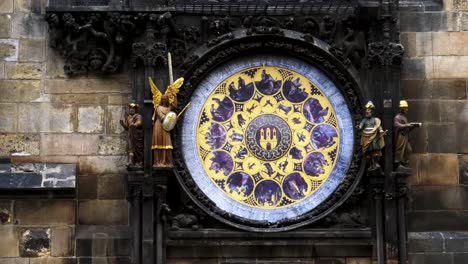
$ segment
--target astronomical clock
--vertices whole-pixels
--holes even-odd
[[[328,200],[344,180],[353,155],[355,139],[352,115],[342,92],[332,79],[317,67],[298,58],[269,54],[265,54],[234,59],[219,65],[200,81],[190,98],[191,103],[181,121],[180,140],[181,157],[198,194],[193,193],[194,197],[202,195],[207,203],[221,213],[217,216],[229,224],[251,230],[263,230],[279,223],[286,229],[305,222],[297,219],[304,218]]]
[[[285,259],[316,262],[322,259],[342,259],[348,262],[357,256],[380,263],[391,262],[406,263],[406,223],[407,173],[393,169],[392,119],[399,101],[403,47],[399,42],[398,1],[316,0],[286,1],[260,0],[179,0],[175,1],[143,0],[120,1],[116,0],[49,0],[46,17],[48,23],[50,44],[64,55],[64,72],[69,75],[103,76],[121,70],[132,83],[131,97],[139,107],[142,137],[138,137],[143,161],[127,166],[128,228],[124,239],[131,241],[131,262],[138,264],[162,264],[182,260],[195,263],[201,259],[213,259],[224,263],[258,261],[281,262]],[[363,117],[365,103],[369,100],[375,102],[376,114],[389,134],[384,139],[387,147],[383,151],[382,170],[367,171],[361,143],[362,131],[357,128]],[[172,114],[154,113],[164,93],[169,97]],[[177,88],[166,93],[174,78],[181,80]],[[268,233],[290,231],[280,235]],[[160,137],[164,143],[154,144]],[[129,154],[135,154],[131,144]],[[154,88],[148,78],[154,79]]]

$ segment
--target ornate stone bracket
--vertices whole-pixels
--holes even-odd
[[[400,41],[399,26],[397,16],[399,0],[384,0],[379,7],[379,16],[375,19],[370,32],[373,36],[373,39],[369,41],[367,46],[368,50],[367,59],[370,67],[374,64],[381,66],[401,65],[404,52],[404,48]]]
[[[138,17],[116,13],[81,13],[77,14],[67,13],[48,13],[46,19],[49,24],[50,40],[51,47],[58,49],[62,54],[65,59],[64,72],[69,75],[74,75],[92,72],[111,73],[116,71],[122,63],[122,50],[134,33],[137,27]]]
[[[373,42],[368,44],[368,61],[371,65],[375,63],[376,64],[381,66],[400,65],[402,61],[402,59],[404,52],[404,48],[402,44],[391,42],[387,42],[384,41],[380,42]]]

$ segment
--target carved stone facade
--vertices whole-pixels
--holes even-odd
[[[150,64],[154,66],[158,63],[167,63],[164,55],[167,50],[173,54],[175,66],[181,70],[188,68],[194,59],[193,51],[204,44],[209,48],[225,41],[233,39],[234,35],[228,33],[241,29],[246,30],[246,35],[283,35],[283,29],[293,30],[301,33],[303,38],[308,41],[313,41],[313,37],[320,39],[330,45],[332,52],[342,59],[345,65],[353,65],[358,69],[362,67],[363,61],[366,55],[366,39],[365,35],[368,30],[358,15],[352,12],[352,8],[340,19],[325,15],[315,14],[299,16],[259,16],[234,14],[226,16],[205,15],[190,19],[181,15],[176,16],[170,12],[160,13],[137,13],[119,12],[101,13],[91,12],[81,13],[51,12],[47,14],[47,21],[49,25],[50,41],[50,46],[61,51],[65,59],[65,72],[69,75],[76,75],[85,74],[90,72],[109,73],[115,72],[122,65],[124,57],[128,60],[126,54],[130,48],[132,52],[132,65],[136,66],[139,61]]]
[[[225,45],[220,44],[216,49],[210,49],[210,55],[202,55],[203,60],[197,61],[193,67],[189,69],[186,73],[188,77],[186,80],[187,84],[180,96],[182,99],[182,105],[185,105],[204,74],[209,70],[223,62],[246,53],[254,53],[256,54],[281,51],[287,54],[294,54],[307,61],[322,65],[327,72],[331,72],[343,88],[351,110],[353,114],[353,119],[358,120],[362,112],[360,95],[355,91],[359,91],[356,83],[351,75],[345,71],[335,62],[330,54],[326,53],[318,47],[303,41],[301,38],[295,39],[290,32],[285,32],[288,30],[279,30],[275,37],[270,35],[262,39],[263,34],[256,39],[251,39],[247,38],[254,33],[245,32],[247,36],[244,36],[238,32],[232,32],[232,39],[238,40],[239,44],[230,44],[224,41]],[[265,228],[271,227],[279,230],[286,229],[285,226],[299,223],[302,225],[313,222],[322,217],[324,213],[331,210],[343,202],[358,183],[361,177],[363,172],[358,169],[361,167],[361,153],[356,145],[351,164],[348,170],[346,178],[337,189],[332,197],[331,197],[316,210],[297,219],[288,219],[287,222],[266,223],[262,222],[255,223],[250,221],[248,225],[252,227]],[[176,160],[177,175],[185,184],[189,188],[191,195],[195,196],[210,211],[218,215],[225,216],[226,213],[219,209],[200,191],[191,178],[186,166],[181,158]],[[239,225],[244,225],[247,223],[245,219],[230,216],[229,219],[233,222]],[[182,157],[179,146],[175,152],[175,157]],[[175,138],[181,136],[176,132]],[[358,135],[357,134],[355,142],[357,142]]]
[[[88,1],[60,0],[40,1],[3,0],[0,9],[0,156],[11,158],[0,162],[0,183],[17,176],[10,171],[20,163],[43,167],[53,164],[72,164],[76,173],[51,174],[50,181],[57,189],[47,189],[41,182],[35,192],[17,182],[37,182],[37,172],[20,172],[32,178],[7,183],[19,187],[19,191],[0,190],[0,262],[25,262],[90,263],[96,261],[127,263],[232,263],[312,261],[316,263],[383,263],[382,260],[404,262],[408,250],[409,263],[465,263],[468,255],[463,245],[466,241],[464,205],[466,177],[466,87],[465,50],[467,10],[462,1],[444,1],[443,7],[436,1],[381,1],[381,7],[369,1],[332,1],[326,5],[316,1],[237,1],[228,7],[221,7],[227,1],[161,1],[160,9],[149,5],[159,1]],[[382,174],[361,175],[360,154],[356,153],[348,184],[356,184],[337,193],[340,205],[322,218],[289,232],[259,234],[240,231],[218,220],[215,215],[234,219],[215,209],[202,210],[211,203],[199,194],[180,160],[176,160],[179,182],[171,171],[154,171],[149,166],[147,150],[145,166],[140,170],[127,171],[125,134],[119,124],[126,105],[133,99],[140,104],[147,134],[151,132],[151,93],[145,78],[149,76],[162,76],[154,79],[160,88],[167,86],[167,50],[172,53],[175,76],[188,78],[179,98],[182,107],[205,74],[230,57],[240,53],[258,50],[259,44],[271,49],[280,49],[315,62],[335,74],[356,114],[369,98],[376,103],[376,115],[384,120],[384,129],[392,126],[386,121],[396,110],[396,103],[400,98],[409,99],[411,119],[424,125],[411,140],[414,150],[412,176],[396,174],[384,160]],[[408,225],[408,249],[401,244],[406,236],[405,213]],[[61,186],[61,182],[73,183],[76,175],[76,188]],[[177,154],[180,134],[176,133],[174,139]],[[313,45],[327,51],[324,57]],[[361,97],[355,91],[354,86],[359,86]]]

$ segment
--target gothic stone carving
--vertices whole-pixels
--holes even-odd
[[[90,72],[107,73],[112,73],[117,71],[127,56],[126,52],[132,49],[132,65],[137,66],[140,62],[148,66],[166,65],[167,61],[165,55],[169,50],[172,54],[175,70],[182,74],[182,69],[187,69],[193,61],[193,51],[204,43],[210,48],[222,42],[233,39],[232,31],[245,28],[247,35],[284,35],[284,29],[288,29],[303,33],[303,38],[307,41],[313,41],[314,36],[328,43],[331,47],[330,52],[347,66],[353,65],[360,69],[362,59],[366,57],[364,32],[366,31],[366,26],[361,25],[356,16],[350,15],[340,20],[327,15],[322,17],[312,16],[302,16],[298,17],[265,15],[261,16],[203,16],[195,23],[189,22],[182,16],[175,16],[169,12],[161,13],[130,13],[118,12],[102,13],[84,12],[82,13],[48,13],[46,17],[49,24],[50,38],[50,45],[60,51],[65,59],[64,72],[69,75],[85,74]],[[369,60],[381,59],[382,55],[377,44],[373,43],[368,49],[372,51],[368,56]],[[387,58],[382,60],[394,60],[396,58]],[[399,47],[391,47],[392,51]]]
[[[131,37],[136,27],[133,16],[116,13],[89,13],[73,14],[69,13],[59,14],[50,13],[46,18],[49,24],[50,36],[50,45],[58,49],[62,52],[65,59],[65,63],[64,70],[66,74],[73,75],[91,72],[111,73],[116,71],[122,62],[122,55],[120,51]]]
[[[401,64],[402,59],[404,51],[404,47],[399,43],[387,42],[374,42],[368,44],[368,61],[370,65],[375,64],[382,66],[397,64],[397,65]]]

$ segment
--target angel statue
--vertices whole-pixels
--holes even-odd
[[[152,119],[153,121],[152,144],[153,158],[153,167],[172,167],[173,165],[172,150],[173,148],[171,140],[170,131],[175,125],[177,118],[176,114],[172,111],[177,107],[177,93],[179,92],[179,88],[183,85],[184,79],[180,78],[168,86],[166,91],[163,95],[151,78],[148,78],[153,96],[154,111]]]

